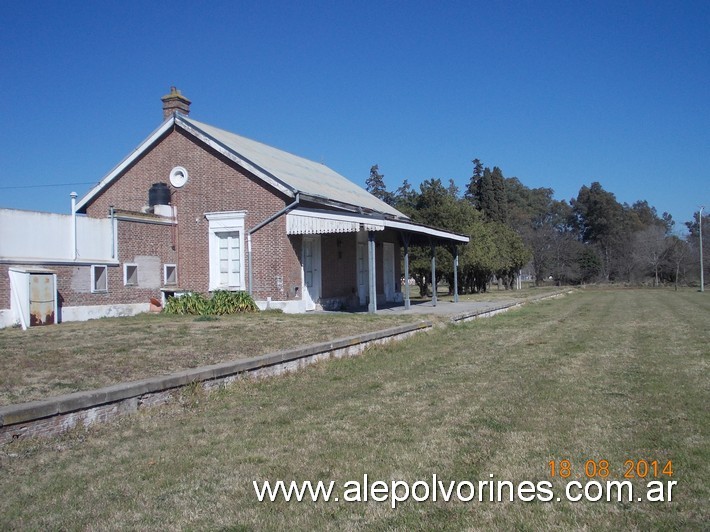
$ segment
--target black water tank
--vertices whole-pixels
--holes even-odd
[[[149,190],[149,195],[148,204],[150,208],[156,205],[170,205],[171,193],[167,183],[160,183],[154,183]]]

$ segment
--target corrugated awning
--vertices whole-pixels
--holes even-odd
[[[408,233],[415,237],[455,243],[466,243],[470,240],[467,236],[403,220],[393,220],[352,213],[345,214],[336,212],[305,209],[301,208],[293,210],[287,214],[287,234],[291,235],[304,234],[315,234],[346,233],[364,231],[382,231],[386,229],[392,229]]]
[[[373,219],[372,217],[328,212],[313,211],[305,209],[297,209],[287,214],[287,234],[291,235],[302,234],[318,234],[341,233],[357,232],[361,230],[370,231],[380,231],[385,229],[384,220]]]

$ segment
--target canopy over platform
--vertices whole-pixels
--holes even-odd
[[[401,218],[395,219],[389,217],[368,215],[355,213],[295,208],[286,215],[287,235],[312,235],[319,234],[368,232],[369,284],[369,312],[373,313],[377,311],[375,272],[375,232],[387,229],[399,232],[404,249],[404,279],[409,280],[409,245],[427,245],[431,247],[431,277],[433,289],[432,303],[436,307],[436,263],[435,246],[445,244],[452,245],[454,258],[454,301],[458,303],[458,256],[457,245],[470,242],[467,236],[412,222]],[[404,304],[406,309],[410,308],[409,282],[405,282]]]
[[[287,213],[287,234],[320,234],[358,232],[362,230],[369,231],[381,231],[385,229],[392,229],[408,234],[411,244],[429,244],[432,240],[463,244],[469,241],[470,237],[402,219],[393,219],[362,214],[297,208]]]

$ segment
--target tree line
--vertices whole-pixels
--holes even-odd
[[[685,223],[688,234],[682,237],[673,233],[675,223],[669,213],[660,214],[645,200],[622,204],[598,182],[582,186],[577,196],[569,201],[554,199],[552,188],[528,188],[516,177],[506,178],[499,167],[487,167],[478,159],[474,159],[472,174],[464,190],[460,190],[451,178],[445,186],[441,179],[425,179],[416,190],[406,179],[396,191],[388,191],[378,165],[372,166],[365,186],[369,192],[410,217],[412,221],[471,236],[470,243],[459,250],[459,289],[461,293],[484,292],[494,279],[508,289],[513,288],[516,277],[524,267],[535,283],[578,284],[601,282],[660,285],[698,282],[699,274],[699,226],[697,217]],[[431,292],[426,280],[431,274],[430,249],[413,246],[410,252],[410,272],[424,295]],[[437,246],[436,275],[453,289],[453,250],[444,246]],[[710,216],[703,216],[703,245],[709,252]]]

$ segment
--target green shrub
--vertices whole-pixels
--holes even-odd
[[[168,298],[164,308],[164,312],[169,314],[186,315],[201,315],[206,313],[209,302],[201,293],[191,292],[182,295],[179,297],[170,297]]]
[[[239,313],[244,312],[253,312],[259,310],[253,299],[247,292],[242,291],[232,292],[223,290],[219,290],[214,292],[213,296],[209,302],[209,314],[222,315]]]
[[[168,314],[187,315],[223,315],[258,311],[258,308],[251,296],[247,293],[242,291],[234,292],[219,290],[214,292],[212,298],[208,299],[203,295],[199,293],[188,293],[178,297],[169,297],[164,308],[164,312]]]

